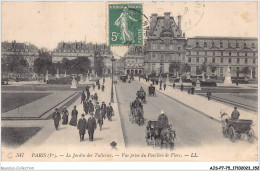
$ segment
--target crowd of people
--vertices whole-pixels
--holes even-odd
[[[82,113],[80,118],[78,120],[78,115],[79,113],[76,106],[75,105],[71,113],[71,118],[69,122],[69,113],[67,109],[67,107],[64,107],[60,113],[58,108],[55,109],[55,111],[52,116],[53,117],[55,129],[58,130],[59,124],[62,119],[62,125],[66,125],[68,124],[72,126],[75,126],[79,131],[80,138],[80,142],[85,140],[83,139],[87,129],[89,137],[89,141],[93,141],[94,137],[94,132],[96,129],[98,124],[100,131],[102,131],[102,126],[104,123],[104,121],[107,117],[108,121],[112,121],[112,116],[114,116],[114,112],[113,108],[109,102],[107,106],[105,102],[106,101],[102,101],[101,107],[98,100],[98,95],[95,91],[95,87],[97,86],[100,91],[100,87],[102,92],[104,92],[105,86],[104,87],[105,79],[104,77],[103,79],[103,84],[101,88],[100,84],[99,79],[96,83],[96,85],[92,83],[92,91],[93,89],[92,96],[90,90],[91,86],[86,86],[86,90],[81,93],[81,100],[80,102],[83,106],[84,113]],[[89,117],[86,121],[85,116],[89,115]]]

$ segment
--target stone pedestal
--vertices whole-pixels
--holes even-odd
[[[80,78],[79,84],[84,84],[83,75],[81,75]]]
[[[200,83],[201,85],[199,78],[197,77],[196,85],[195,90],[201,90]]]
[[[46,72],[45,81],[47,82],[49,80],[48,75],[48,71]]]
[[[205,82],[205,73],[203,71],[202,76],[202,82]]]
[[[179,82],[180,83],[182,83],[182,77],[180,75]]]
[[[57,74],[54,76],[59,79],[60,77],[59,73],[59,69],[57,69]]]
[[[187,79],[190,79],[191,75],[190,77],[190,72],[188,72],[187,75]]]
[[[232,84],[230,70],[228,66],[227,69],[227,70],[224,82],[224,84]]]
[[[71,83],[71,87],[69,88],[77,88],[77,81],[76,81],[74,76],[73,75],[73,79]]]

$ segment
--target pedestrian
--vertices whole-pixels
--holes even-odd
[[[81,95],[81,104],[84,103],[84,102],[86,98],[86,94],[85,96],[84,90]]]
[[[98,84],[98,90],[100,90],[100,84]]]
[[[194,94],[194,88],[195,90],[194,85],[192,85],[191,92],[191,94]]]
[[[88,90],[87,92],[87,100],[89,100],[90,96],[90,92]]]
[[[112,108],[111,104],[110,102],[107,108],[107,116],[109,121],[112,121],[112,116],[114,116],[113,106]]]
[[[105,78],[103,78],[103,85],[105,82]]]
[[[103,113],[100,107],[98,106],[97,106],[95,115],[97,119],[97,123],[99,124],[100,130],[101,132],[102,130],[103,120],[104,118]]]
[[[211,97],[211,93],[210,89],[208,89],[207,94],[208,99],[209,101]]]
[[[56,107],[54,114],[53,112],[53,114],[52,119],[53,117],[55,129],[58,130],[59,122],[61,119],[60,113]]]
[[[72,116],[70,122],[68,123],[72,126],[76,126],[77,124],[77,119],[78,111],[76,110],[76,106],[74,106],[74,110],[73,108],[71,115]]]
[[[94,91],[95,89],[95,84],[93,82],[92,87]]]
[[[104,92],[105,87],[103,83],[102,88],[102,92]]]
[[[87,122],[85,118],[83,117],[86,115],[82,114],[80,119],[79,120],[77,126],[78,131],[79,130],[80,140],[81,141],[79,142],[84,141],[84,137],[87,125]]]
[[[96,102],[95,111],[95,118],[97,119],[98,118],[98,114],[100,110],[100,107],[99,102]]]
[[[91,100],[89,102],[88,108],[89,106],[89,111],[90,115],[93,114],[94,110],[94,106]]]
[[[166,83],[164,83],[164,91],[166,88]]]
[[[187,91],[190,96],[191,93],[191,88],[188,88],[188,91]]]
[[[89,118],[88,119],[87,124],[87,128],[89,136],[89,141],[92,141],[93,143],[94,133],[94,132],[96,128],[96,121],[94,117],[93,118],[93,113],[91,113]]]
[[[160,91],[162,88],[162,81],[160,81]]]
[[[239,110],[238,112],[237,107],[234,107],[234,110],[231,114],[231,119],[234,120],[239,119],[240,115]]]
[[[68,123],[68,116],[69,114],[67,108],[66,107],[66,105],[62,111],[62,120],[63,118],[62,124],[65,125]]]
[[[181,91],[183,91],[184,87],[182,82],[181,85]]]
[[[175,82],[173,82],[173,87],[175,90]]]
[[[87,84],[86,88],[86,92],[89,92],[89,86]]]
[[[152,83],[154,86],[155,81],[153,78]]]
[[[236,84],[238,87],[239,82],[238,84],[238,80],[236,80]]]
[[[84,109],[86,116],[88,114],[89,110],[89,101],[86,99],[84,103]]]
[[[101,111],[105,120],[106,117],[106,113],[107,113],[106,109],[107,109],[105,102],[103,100],[101,107]]]

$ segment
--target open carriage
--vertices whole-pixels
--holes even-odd
[[[163,125],[158,121],[153,121],[149,120],[147,125],[146,128],[145,138],[146,138],[147,145],[153,145],[153,147],[155,147],[159,145],[162,149],[164,144],[165,144],[167,149],[168,147],[173,150],[174,146],[174,141],[176,137],[176,134],[174,130],[172,130],[172,126],[170,125]]]
[[[145,91],[141,90],[139,90],[138,92],[137,90],[136,96],[144,103],[146,103],[146,95]]]
[[[138,106],[138,107],[134,105],[136,104],[131,103],[130,102],[130,107],[129,118],[130,122],[138,124],[139,126],[144,124],[144,112],[142,107]]]
[[[223,135],[225,138],[229,138],[232,142],[234,142],[241,137],[242,134],[245,134],[247,137],[247,141],[251,143],[254,141],[254,132],[252,128],[251,128],[253,121],[251,120],[239,119],[233,120],[225,113],[224,112],[221,116],[222,130]]]
[[[149,94],[149,96],[156,96],[156,94],[155,87],[153,86],[149,86],[148,90]]]

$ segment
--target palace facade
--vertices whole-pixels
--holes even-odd
[[[141,46],[130,46],[127,52],[124,57],[124,73],[127,74],[143,74],[144,64],[144,60],[143,56],[144,52],[144,48]]]
[[[181,16],[177,16],[177,23],[171,15],[170,17],[170,12],[165,12],[163,16],[158,16],[158,14],[152,14],[150,18],[150,26],[146,33],[147,37],[145,41],[144,65],[144,73],[148,74],[153,73],[159,74],[160,73],[169,73],[169,67],[170,63],[174,61],[178,61],[183,65],[185,61],[185,48],[186,42],[185,35],[182,31],[181,26]]]
[[[27,60],[28,64],[29,64],[29,68],[32,68],[34,64],[35,59],[39,57],[39,50],[35,45],[28,43],[19,43],[15,41],[10,42],[6,42],[6,41],[1,43],[1,57],[4,59],[9,57],[10,56],[18,56],[26,60]]]
[[[225,76],[226,72],[230,69],[231,76],[239,76],[239,71],[245,67],[249,67],[250,71],[250,77],[257,77],[257,69],[258,43],[257,38],[246,38],[240,37],[236,38],[226,37],[195,37],[193,38],[189,38],[187,39],[185,63],[190,67],[191,75],[199,75],[199,71],[202,64],[205,62],[207,67],[207,74],[211,76]]]

